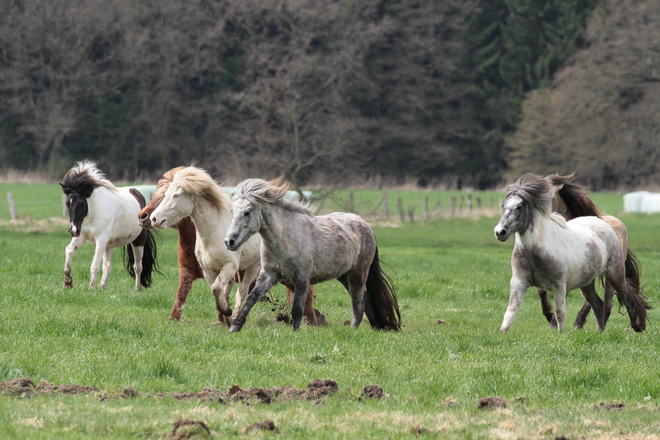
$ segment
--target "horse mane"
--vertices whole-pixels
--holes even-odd
[[[76,165],[66,173],[61,184],[64,194],[68,196],[73,193],[79,193],[89,197],[95,188],[104,187],[114,192],[117,192],[115,185],[107,179],[103,172],[98,169],[95,162],[89,160],[85,160],[76,163]]]
[[[177,172],[177,168],[171,170],[173,177],[171,182],[180,186],[185,192],[194,195],[199,196],[207,200],[217,208],[221,210],[231,210],[231,199],[211,177],[205,170],[192,166],[180,167]],[[165,177],[169,173],[165,173]]]
[[[170,184],[172,182],[175,175],[175,174],[185,167],[181,166],[180,166],[167,171],[163,174],[163,178],[159,180],[157,184],[158,188],[166,184]]]
[[[546,216],[550,216],[553,194],[550,182],[544,178],[531,173],[525,174],[507,188],[506,194],[506,198],[516,195],[531,206],[535,210]]]
[[[553,186],[557,188],[556,192],[562,199],[568,211],[566,217],[568,219],[584,216],[594,216],[601,217],[602,213],[600,209],[589,196],[587,187],[575,183],[575,173],[568,175],[563,175],[552,174],[545,177]]]
[[[234,199],[244,198],[248,200],[252,204],[267,204],[279,207],[287,211],[309,215],[313,215],[313,211],[308,203],[284,198],[290,188],[290,183],[285,180],[283,176],[269,182],[262,179],[253,178],[244,180],[237,187]]]

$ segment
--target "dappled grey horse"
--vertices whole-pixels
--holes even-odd
[[[381,269],[375,235],[369,225],[357,215],[344,213],[315,216],[308,205],[283,198],[290,186],[281,179],[271,182],[258,179],[248,179],[239,184],[234,195],[232,209],[232,220],[225,236],[225,245],[232,251],[239,249],[252,235],[259,233],[262,237],[261,255],[262,265],[254,288],[231,325],[230,332],[237,332],[241,330],[251,309],[261,296],[279,281],[295,286],[292,308],[293,329],[297,330],[300,325],[305,297],[309,285],[337,278],[350,294],[352,302],[352,328],[358,328],[365,312],[372,327],[378,329],[401,330],[401,319],[397,301],[391,280]]]

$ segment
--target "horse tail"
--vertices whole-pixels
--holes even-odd
[[[568,211],[564,216],[569,220],[573,218],[584,216],[595,216],[599,217],[603,214],[600,209],[591,198],[588,194],[588,189],[581,185],[575,183],[575,173],[568,175],[560,175],[554,174],[546,176],[546,179],[549,180],[554,187],[559,187],[557,193],[564,202]]]
[[[144,237],[142,264],[142,271],[140,277],[140,283],[144,288],[149,288],[152,283],[152,274],[155,272],[162,274],[159,269],[157,257],[157,242],[160,237],[159,231],[152,229],[144,229],[141,233]],[[136,276],[134,268],[135,259],[133,247],[137,244],[135,242],[130,245],[131,248],[129,252],[125,252],[128,246],[122,247],[122,255],[125,268],[132,278]],[[140,240],[139,237],[136,241]]]
[[[370,267],[365,288],[365,307],[372,309],[372,313],[368,313],[367,316],[372,327],[379,329],[385,329],[397,331],[401,331],[401,318],[398,304],[392,279],[382,270],[377,247]]]
[[[631,319],[631,326],[637,332],[644,331],[648,320],[647,311],[653,308],[649,303],[643,291],[643,287],[640,280],[641,276],[641,266],[638,260],[632,251],[628,250],[625,262],[625,278],[627,289],[629,293],[629,297],[634,314],[634,319]]]

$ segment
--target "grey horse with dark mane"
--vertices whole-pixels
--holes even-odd
[[[339,280],[349,293],[352,300],[352,328],[358,328],[365,312],[371,326],[376,329],[401,330],[401,318],[392,281],[382,270],[374,233],[370,226],[356,214],[338,213],[315,217],[308,205],[283,198],[290,186],[281,178],[271,182],[260,179],[247,179],[238,185],[233,199],[232,220],[225,236],[225,244],[229,250],[235,251],[251,236],[259,232],[262,236],[261,257],[262,266],[255,285],[231,326],[230,332],[237,332],[241,330],[252,307],[278,281],[295,287],[292,308],[293,330],[299,329],[303,313],[303,307],[309,284],[315,284],[333,279]]]

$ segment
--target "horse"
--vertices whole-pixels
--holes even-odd
[[[204,277],[202,269],[195,255],[196,235],[195,225],[189,216],[183,218],[173,226],[178,230],[179,235],[177,251],[179,266],[179,283],[173,308],[168,320],[179,321],[189,293],[195,280]],[[158,183],[158,188],[152,199],[139,213],[139,222],[142,228],[151,229],[151,214],[161,203],[176,173],[184,167],[178,167],[165,172],[162,179]],[[305,305],[305,316],[310,325],[325,325],[325,316],[313,308],[314,287],[310,286]],[[292,298],[293,292],[287,286],[287,296]],[[240,282],[238,274],[234,280]]]
[[[601,218],[613,228],[619,237],[623,247],[623,251],[626,256],[626,276],[630,282],[640,285],[640,275],[641,267],[638,260],[628,247],[627,231],[624,225],[615,217],[603,215],[600,209],[588,195],[588,188],[575,183],[575,174],[562,176],[562,175],[553,174],[545,177],[553,186],[552,211],[561,214],[567,221],[582,216],[596,216]],[[556,328],[557,324],[546,290],[538,289],[538,295],[541,301],[542,311],[549,323],[549,328]],[[583,328],[591,308],[586,300],[578,313],[574,325],[574,329],[578,330]],[[604,304],[608,317],[612,306],[611,302]],[[604,285],[605,289],[613,289],[606,281]],[[604,298],[612,298],[612,292]]]
[[[245,323],[248,313],[257,301],[278,281],[294,286],[294,295],[291,312],[294,332],[300,325],[304,297],[309,285],[337,278],[350,294],[352,302],[352,328],[358,328],[365,312],[372,327],[378,329],[401,330],[401,318],[392,280],[382,271],[375,235],[370,226],[357,215],[344,213],[314,216],[308,204],[283,198],[291,185],[280,178],[270,182],[260,179],[247,179],[238,185],[233,198],[232,219],[225,236],[225,244],[228,250],[236,250],[244,246],[258,233],[262,236],[261,257],[262,266],[255,285],[231,326],[229,332],[239,332]]]
[[[533,286],[554,292],[557,326],[561,333],[565,329],[565,299],[568,291],[579,288],[586,300],[594,310],[597,331],[604,331],[609,313],[595,290],[595,279],[602,275],[612,289],[605,289],[605,304],[611,303],[614,293],[627,310],[633,330],[640,332],[645,330],[649,305],[646,301],[639,285],[626,277],[627,254],[623,252],[624,245],[614,229],[604,220],[596,216],[580,217],[567,221],[560,215],[551,211],[553,187],[545,178],[528,173],[508,187],[501,217],[494,230],[497,239],[503,242],[515,233],[515,244],[512,257],[512,276],[510,284],[510,300],[500,331],[505,333],[512,324],[527,288]]]
[[[60,184],[65,195],[70,224],[68,231],[73,238],[67,247],[64,272],[64,287],[73,287],[73,279],[71,275],[71,262],[74,251],[85,242],[89,242],[96,247],[91,267],[89,289],[94,288],[101,261],[103,259],[103,273],[99,288],[105,288],[111,271],[111,256],[114,248],[129,246],[128,258],[124,258],[125,266],[130,275],[135,278],[135,289],[140,290],[141,286],[150,287],[154,270],[158,273],[157,246],[154,234],[150,231],[143,230],[134,220],[135,216],[145,204],[145,198],[135,188],[117,188],[105,176],[92,161],[86,160],[78,163],[67,172]]]

